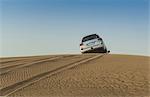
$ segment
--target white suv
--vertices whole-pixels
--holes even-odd
[[[93,34],[86,36],[82,38],[82,41],[80,45],[80,49],[81,53],[106,53],[110,51],[107,51],[107,49],[102,39],[103,38],[101,38],[96,34]]]

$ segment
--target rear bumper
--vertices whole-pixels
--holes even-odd
[[[107,51],[107,50],[103,48],[105,47],[100,47],[92,48],[92,47],[85,50],[81,50],[81,53],[106,53]]]

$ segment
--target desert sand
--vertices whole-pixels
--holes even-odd
[[[9,66],[14,65],[10,68],[4,68],[4,72],[0,76],[1,81],[0,84],[1,91],[1,96],[5,96],[8,93],[10,97],[67,97],[150,97],[150,77],[149,73],[150,67],[150,57],[125,55],[109,54],[103,55],[103,56],[67,69],[52,75],[47,74],[51,72],[48,72],[69,64],[74,64],[82,60],[98,55],[99,54],[86,54],[84,55],[72,55],[50,56],[45,57],[46,61],[40,61],[36,63],[37,59],[30,57],[27,62],[26,59],[22,59],[19,61],[14,62],[2,63],[1,67]],[[11,92],[20,86],[24,84],[21,83],[31,82],[33,78],[36,79],[45,75],[49,75],[47,77],[43,78],[16,91],[9,94],[10,91],[4,92],[10,88],[12,88]],[[20,64],[18,63],[23,63],[19,66],[15,67],[15,64]],[[49,57],[49,59],[54,58],[53,60],[47,60],[47,57]],[[9,59],[5,60],[9,62]],[[6,74],[5,71],[9,71]]]

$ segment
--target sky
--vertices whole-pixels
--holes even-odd
[[[81,41],[81,38],[87,35],[95,33],[102,37],[108,49],[110,50],[112,54],[122,54],[139,55],[150,56],[150,50],[149,52],[150,47],[149,42],[150,42],[149,35],[150,37],[149,28],[149,9],[150,9],[148,0],[0,0],[0,57],[21,56],[39,55],[70,54],[80,54],[79,45]]]

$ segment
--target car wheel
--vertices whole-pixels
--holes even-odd
[[[107,53],[107,49],[104,49],[104,53]]]

